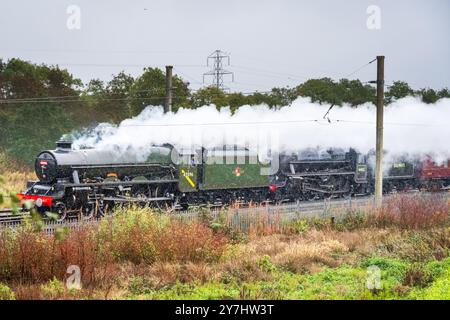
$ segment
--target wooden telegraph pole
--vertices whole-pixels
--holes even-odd
[[[383,156],[383,128],[384,106],[384,56],[377,56],[377,104],[376,127],[376,156],[375,179],[375,205],[379,207],[382,203],[383,181],[383,170],[382,166]]]
[[[172,72],[173,66],[166,66],[166,86],[164,112],[164,113],[171,112],[172,110]]]

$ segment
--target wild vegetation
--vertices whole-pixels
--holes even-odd
[[[133,77],[123,72],[113,76],[109,83],[94,79],[85,84],[60,66],[37,65],[18,59],[0,60],[0,150],[17,159],[21,159],[31,166],[35,154],[44,149],[53,147],[56,140],[66,133],[104,121],[117,123],[126,118],[137,115],[148,105],[160,105],[164,104],[165,86],[165,76],[163,71],[157,68],[145,68],[140,76]],[[206,87],[194,92],[190,90],[187,82],[176,74],[173,80],[174,89],[173,109],[184,108],[194,108],[213,103],[219,108],[229,105],[233,111],[243,105],[268,104],[272,109],[288,105],[298,97],[310,97],[313,102],[341,105],[345,103],[355,107],[368,102],[373,102],[375,97],[375,87],[356,80],[343,79],[336,81],[329,78],[311,79],[291,88],[274,88],[269,92],[256,92],[251,94],[235,93],[228,93],[214,87]],[[433,103],[441,98],[450,97],[450,91],[446,88],[439,90],[428,88],[414,90],[405,82],[397,81],[387,88],[386,100],[388,104],[397,99],[410,95],[418,95],[425,103]]]
[[[114,215],[96,223],[90,223],[73,230],[59,229],[52,235],[45,233],[34,219],[16,229],[0,229],[0,299],[249,299],[450,299],[450,202],[444,197],[397,196],[391,199],[380,209],[368,207],[357,211],[335,212],[335,219],[323,218],[299,219],[288,221],[262,215],[244,232],[232,227],[235,223],[234,210],[223,210],[219,216],[212,216],[207,211],[196,220],[158,213],[146,208],[117,209]],[[65,284],[69,276],[66,272],[69,265],[80,266],[82,289],[68,289]],[[381,283],[377,288],[367,287],[368,267],[379,267]]]
[[[24,162],[13,158],[9,156],[2,152],[0,152],[0,208],[5,207],[10,208],[14,206],[13,197],[18,193],[23,191],[26,186],[26,182],[29,180],[36,180],[35,174],[28,165]]]

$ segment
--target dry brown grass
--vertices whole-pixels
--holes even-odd
[[[369,254],[373,249],[375,244],[384,238],[387,234],[387,230],[367,229],[340,232],[335,230],[319,230],[313,229],[300,235],[273,235],[262,237],[254,237],[245,247],[245,249],[239,255],[255,260],[265,255],[269,256],[273,263],[294,272],[314,272],[324,266],[336,267],[343,263],[353,263],[360,255]]]
[[[422,258],[426,260],[436,258],[435,253],[450,249],[450,240],[444,243],[450,230],[425,231],[419,236],[423,238],[420,242],[416,238],[417,231],[405,231],[398,228],[385,229],[369,228],[349,231],[323,230],[312,229],[300,235],[287,235],[275,234],[266,236],[250,237],[247,242],[230,247],[229,251],[216,263],[201,262],[157,262],[150,266],[142,265],[135,267],[127,273],[142,278],[145,284],[156,290],[178,283],[205,283],[211,281],[237,281],[241,283],[256,281],[271,281],[276,275],[271,271],[270,264],[281,270],[286,270],[296,273],[314,273],[319,272],[328,267],[335,268],[343,264],[356,265],[365,258],[375,255],[398,257],[409,259]],[[416,258],[419,250],[422,256]]]
[[[156,289],[158,289],[175,284],[176,282],[187,283],[195,282],[198,283],[204,283],[219,279],[221,274],[216,265],[204,262],[189,262],[185,263],[173,262],[160,262],[158,261],[151,265],[144,265],[132,266],[130,270],[126,273],[134,277],[138,277],[150,287]],[[127,277],[125,284],[129,283],[131,277]]]
[[[448,224],[450,213],[450,203],[449,199],[438,194],[434,195],[412,195],[400,194],[398,195],[389,197],[384,202],[382,208],[373,208],[366,212],[367,216],[366,225],[383,228],[395,226],[404,229],[423,229]]]
[[[12,194],[14,195],[25,190],[26,186],[26,182],[29,180],[36,180],[37,178],[34,172],[31,168],[6,155],[6,154],[0,151],[0,177],[3,181],[0,181],[0,193],[5,196],[5,201],[2,205],[0,202],[0,207],[11,207],[11,198],[8,196]]]
[[[276,276],[270,266],[298,273],[312,273],[319,272],[326,267],[336,267],[344,263],[356,263],[361,254],[360,250],[369,252],[373,251],[379,241],[382,241],[389,232],[376,229],[340,232],[332,230],[317,230],[313,229],[301,235],[273,235],[254,237],[250,237],[247,242],[228,247],[228,251],[217,262],[199,261],[185,261],[184,259],[172,261],[157,261],[151,264],[127,264],[115,277],[120,280],[120,287],[129,287],[138,280],[138,287],[156,290],[174,285],[178,282],[183,283],[206,283],[212,281],[237,281],[241,283],[256,281],[270,281]],[[269,266],[264,262],[269,260]]]

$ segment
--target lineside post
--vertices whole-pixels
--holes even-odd
[[[377,98],[376,129],[376,155],[375,178],[375,203],[376,207],[381,206],[382,202],[383,182],[383,170],[382,166],[383,156],[383,128],[384,106],[384,56],[377,56]]]
[[[166,87],[165,103],[164,108],[164,113],[171,112],[172,110],[172,72],[173,66],[166,66],[166,83],[165,81]]]

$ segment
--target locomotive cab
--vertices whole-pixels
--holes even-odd
[[[186,150],[182,149],[178,151],[178,158],[176,162],[180,175],[179,186],[179,190],[183,192],[192,192],[197,191],[199,177],[201,177],[202,165],[202,149],[194,150]]]

